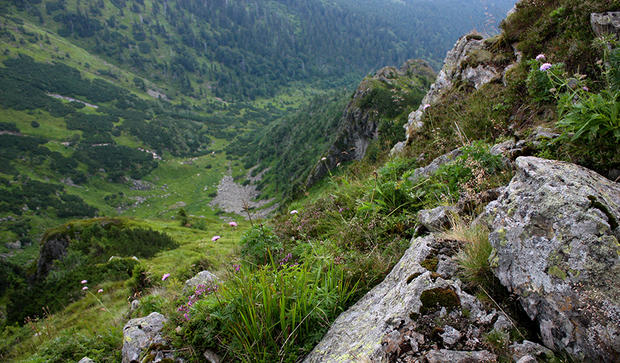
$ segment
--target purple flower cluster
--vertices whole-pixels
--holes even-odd
[[[236,272],[234,273],[238,273],[240,271],[241,267],[241,265],[236,264],[232,264],[234,265],[232,266],[234,271]]]
[[[290,253],[288,253],[285,257],[280,260],[279,264],[282,266],[288,263],[291,258],[292,260],[292,254]]]
[[[218,288],[218,285],[207,286],[203,284],[199,284],[196,288],[193,295],[189,296],[187,303],[178,307],[177,310],[179,312],[183,312],[183,316],[186,321],[189,321],[191,317],[190,312],[191,307],[202,297],[206,296],[213,293],[217,292]]]

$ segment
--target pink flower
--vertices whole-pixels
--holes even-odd
[[[98,292],[99,293],[103,293],[104,290],[102,289],[98,289],[97,293]]]
[[[88,288],[89,287],[85,286],[81,289],[84,291],[88,290]]]
[[[232,221],[230,223],[229,221],[229,226],[233,227],[237,227],[238,225],[236,222]]]
[[[82,279],[81,284],[85,284],[89,281],[86,280],[83,280]]]
[[[298,211],[297,210],[294,210],[290,211],[290,213],[291,215],[298,214]]]
[[[589,92],[589,88],[586,86],[584,86],[583,89],[584,91]]]
[[[328,159],[326,157],[322,157],[321,160],[321,161],[325,161]]]
[[[162,277],[162,281],[164,281],[172,275],[169,273],[165,273]]]
[[[552,64],[550,63],[545,63],[540,66],[540,71],[545,71],[549,70],[552,66]]]
[[[214,242],[220,239],[222,237],[218,235],[214,236],[213,236],[211,240],[213,241],[211,242]]]
[[[546,60],[546,56],[545,55],[541,53],[542,54],[537,55],[535,59],[538,61],[542,61]]]
[[[425,111],[430,107],[432,106],[430,104],[426,104],[423,106],[423,110]]]

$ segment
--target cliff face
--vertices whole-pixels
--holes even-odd
[[[396,153],[402,151],[406,144],[411,143],[411,137],[417,132],[422,129],[424,125],[422,120],[425,110],[439,102],[442,96],[458,83],[472,86],[477,90],[489,83],[501,79],[509,68],[508,64],[520,57],[515,53],[513,59],[504,57],[498,58],[490,50],[493,46],[493,38],[485,39],[479,34],[472,33],[461,37],[455,44],[454,48],[448,52],[441,70],[417,109],[409,114],[407,123],[404,127],[406,140],[395,145],[391,153]]]
[[[317,163],[306,181],[306,186],[309,187],[341,163],[354,160],[360,160],[365,156],[370,144],[382,136],[381,122],[388,124],[404,122],[407,111],[417,106],[435,75],[429,64],[421,60],[409,60],[398,69],[394,67],[386,67],[381,69],[373,77],[368,77],[361,82],[344,111],[337,139],[331,146],[321,162]]]

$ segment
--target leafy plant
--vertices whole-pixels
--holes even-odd
[[[242,247],[241,252],[242,256],[249,262],[256,265],[261,265],[268,264],[272,258],[273,254],[277,252],[282,246],[277,237],[269,227],[262,225],[254,226],[244,234],[241,239],[241,243]]]

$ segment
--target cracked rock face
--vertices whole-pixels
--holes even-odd
[[[452,277],[455,269],[450,267],[458,248],[458,241],[444,240],[430,235],[414,239],[411,246],[383,282],[376,286],[351,308],[339,316],[323,339],[306,358],[304,362],[348,362],[355,361],[388,362],[438,361],[471,362],[495,361],[495,355],[485,351],[483,336],[493,329],[501,314],[494,310],[487,311],[477,299],[463,291],[459,280]]]
[[[444,93],[452,87],[454,81],[461,80],[470,83],[477,89],[497,79],[501,76],[503,69],[499,70],[490,65],[478,65],[475,67],[468,65],[464,62],[470,54],[484,49],[484,40],[470,35],[467,35],[462,37],[457,41],[452,50],[447,53],[443,66],[436,79],[423,99],[418,109],[410,113],[407,124],[403,127],[406,129],[406,144],[412,135],[423,127],[422,119],[426,105],[432,105],[436,103]],[[392,152],[397,153],[397,149]]]
[[[580,360],[620,361],[620,226],[620,184],[611,181],[591,171],[573,164],[530,157],[520,157],[516,160],[517,174],[499,198],[488,205],[485,212],[487,221],[493,230],[489,237],[495,251],[490,258],[495,274],[508,289],[517,294],[524,309],[530,317],[538,322],[544,344],[554,350],[565,350]]]

